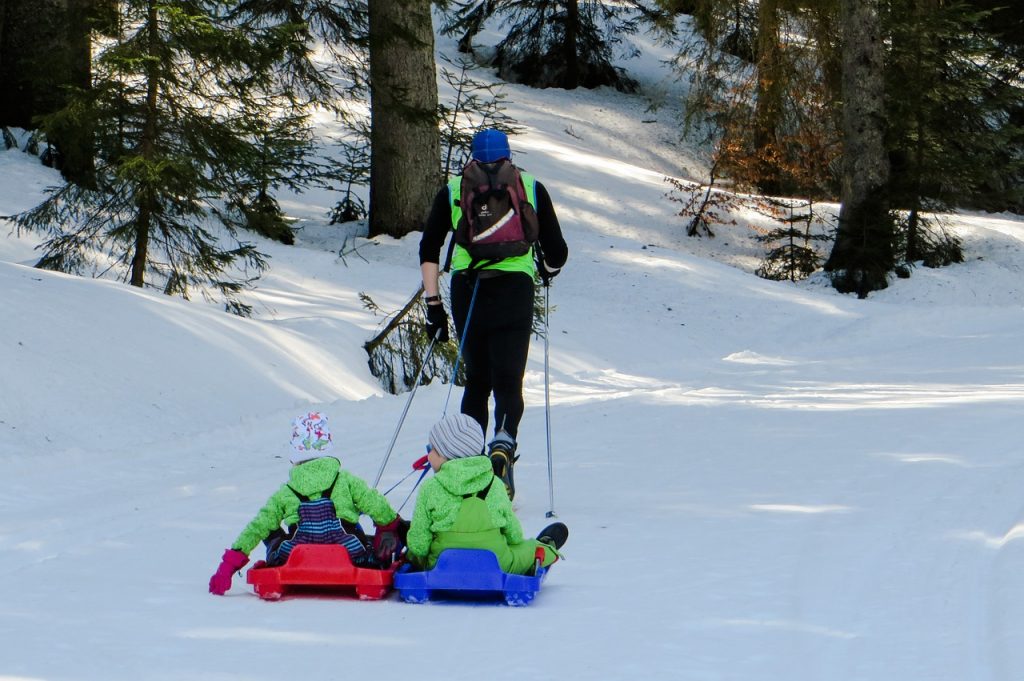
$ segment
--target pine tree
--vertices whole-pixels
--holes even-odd
[[[756,14],[748,4],[729,0],[700,0],[694,10],[695,36],[682,44],[675,60],[676,69],[693,84],[688,95],[686,129],[713,133],[709,141],[717,148],[715,163],[719,172],[736,186],[752,191],[780,195],[801,195],[816,198],[833,198],[839,193],[833,165],[841,150],[837,111],[840,104],[833,51],[834,14],[827,2],[815,3],[812,8],[796,11],[793,0],[774,0],[758,3]],[[663,4],[675,8],[675,0],[664,0]]]
[[[346,103],[360,100],[368,91],[367,75],[368,47],[368,3],[364,0],[237,0],[226,17],[231,21],[258,32],[272,26],[288,32],[289,38],[274,71],[282,90],[300,105],[312,104],[330,109],[347,121]]]
[[[998,159],[992,168],[1001,168],[1002,172],[994,172],[979,188],[976,206],[991,211],[1008,210],[1024,214],[1024,168],[1020,165],[1024,156],[1024,102],[1017,98],[1007,107],[1005,123],[1000,126],[1000,133],[1004,143],[1002,151],[1003,159]],[[1020,88],[1014,87],[1013,83],[1019,83],[1024,70],[1024,3],[1009,3],[1004,0],[971,0],[967,4],[985,12],[982,16],[980,30],[1002,50],[1001,63],[1010,65],[1009,73],[1002,74],[1003,86],[1015,94],[1020,94]]]
[[[698,35],[702,36],[712,51],[720,51],[747,64],[755,64],[757,57],[757,6],[744,0],[659,0],[659,5],[672,12],[692,15],[694,26]]]
[[[1012,110],[1024,106],[1024,94],[1014,82],[1020,75],[1020,67],[993,36],[980,30],[987,13],[971,9],[966,3],[931,0],[902,0],[892,3],[884,22],[891,37],[886,70],[888,127],[886,141],[893,167],[888,192],[894,207],[907,211],[906,261],[934,260],[928,252],[923,213],[960,206],[977,206],[993,200],[1001,193],[1009,197],[1020,188],[1005,183],[1002,178],[1020,176],[1024,161],[1019,152],[1023,128],[1012,120]],[[952,263],[963,259],[954,255]]]
[[[509,135],[517,134],[519,130],[515,120],[505,113],[505,94],[494,85],[484,83],[475,79],[469,74],[478,67],[470,61],[461,59],[454,63],[446,58],[442,59],[459,70],[454,71],[443,65],[441,69],[441,76],[455,94],[451,104],[443,101],[439,103],[439,115],[441,134],[442,160],[441,172],[445,181],[454,174],[458,174],[469,159],[473,135],[480,129],[489,128],[500,130]]]
[[[678,64],[694,76],[687,127],[722,133],[714,165],[739,187],[819,199],[842,197],[843,213],[835,245],[826,266],[838,288],[863,295],[884,286],[898,259],[941,265],[960,260],[959,243],[926,213],[958,206],[1002,208],[1024,204],[1024,99],[1019,84],[1024,68],[1019,27],[1024,24],[1024,11],[990,0],[876,0],[868,3],[806,2],[799,0],[771,0],[754,4],[731,0],[661,0],[670,11],[685,5],[704,39],[684,46]],[[852,28],[870,15],[873,28]],[[841,159],[843,166],[841,185],[833,174]]]
[[[970,8],[980,12],[980,30],[998,42],[1003,48],[1006,55],[1016,61],[1019,67],[1024,65],[1024,3],[1012,2],[1005,0],[966,0],[963,4]]]
[[[67,102],[67,88],[88,88],[90,81],[90,24],[98,17],[100,6],[107,0],[6,0],[0,3],[0,126],[36,129],[39,117],[51,114],[63,108]],[[77,181],[87,181],[91,171],[92,151],[88,135],[73,127],[63,128],[52,127],[41,150],[45,164],[61,169],[65,177]]]
[[[234,189],[228,205],[242,214],[243,219],[237,225],[289,245],[294,243],[294,234],[274,195],[282,187],[299,194],[313,185],[323,186],[328,168],[325,162],[317,159],[317,148],[309,112],[284,100],[274,104],[274,98],[266,100],[261,99],[241,103],[243,110],[239,122],[253,148],[249,162],[235,169]]]
[[[763,198],[754,203],[754,210],[782,224],[758,235],[757,240],[771,247],[755,274],[765,279],[796,281],[807,277],[819,267],[822,258],[815,247],[815,243],[830,240],[830,235],[819,227],[816,231],[814,226],[822,223],[822,217],[816,212],[814,201],[786,200]]]
[[[97,154],[95,181],[89,188],[70,184],[54,190],[40,206],[14,217],[18,226],[47,234],[38,266],[67,271],[100,274],[113,269],[134,286],[159,286],[165,293],[187,297],[194,291],[221,293],[229,310],[244,314],[250,309],[236,297],[267,264],[254,245],[237,241],[231,221],[220,220],[225,199],[230,201],[239,169],[254,167],[261,155],[239,106],[249,95],[269,86],[269,73],[290,33],[279,26],[256,32],[222,20],[215,12],[219,3],[208,0],[165,2],[157,0],[129,0],[119,3],[117,33],[105,41],[95,63],[93,88],[76,93],[67,108],[94,126]]]
[[[341,186],[333,189],[342,193],[342,197],[333,208],[330,215],[330,223],[334,224],[358,221],[367,217],[367,206],[355,188],[368,186],[370,175],[370,159],[367,151],[369,132],[360,129],[353,139],[341,139],[336,144],[341,150],[341,158],[331,161],[331,177],[339,181]]]
[[[273,78],[267,94],[277,105],[270,108],[262,101],[244,108],[253,112],[250,125],[255,143],[262,153],[249,177],[239,176],[240,195],[235,204],[243,214],[242,226],[288,244],[293,242],[293,233],[274,196],[274,190],[284,187],[298,193],[312,186],[329,187],[333,177],[346,172],[346,163],[318,157],[310,116],[314,109],[328,109],[351,130],[359,131],[364,123],[358,113],[368,93],[366,67],[367,58],[368,10],[365,2],[354,0],[242,0],[233,5],[226,19],[250,30],[259,31],[270,27],[289,34],[272,72]],[[331,223],[364,216],[366,208],[358,209],[361,201],[351,193],[352,183],[342,178],[349,190],[341,201],[346,207],[333,209]],[[267,109],[275,112],[271,119],[265,118]],[[362,146],[368,145],[368,135]]]
[[[497,46],[494,61],[503,79],[536,87],[593,88],[608,85],[627,92],[636,91],[636,82],[613,64],[613,48],[622,45],[624,37],[634,34],[644,25],[664,26],[665,16],[640,0],[626,0],[620,3],[572,0],[468,0],[455,3],[442,30],[448,34],[463,32],[459,47],[471,48],[473,36],[490,16],[500,16],[509,27],[507,35]]]
[[[423,331],[424,306],[419,293],[409,299],[403,308],[392,313],[382,310],[370,296],[361,292],[360,298],[365,308],[377,315],[382,315],[384,320],[378,333],[363,345],[367,353],[371,372],[389,393],[398,394],[415,388],[417,376],[422,384],[428,384],[437,379],[462,385],[464,381],[464,370],[458,376],[452,377],[458,351],[458,344],[451,339],[446,343],[432,343]],[[426,351],[431,348],[429,356]]]

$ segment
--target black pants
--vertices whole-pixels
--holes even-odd
[[[463,360],[466,371],[466,383],[460,410],[477,420],[486,433],[488,425],[488,399],[493,392],[495,403],[495,431],[503,429],[515,439],[524,409],[522,390],[533,322],[534,300],[534,281],[526,273],[509,273],[487,278],[457,273],[451,280],[451,304],[453,321],[460,342],[466,332],[463,350]],[[472,311],[470,305],[478,281],[478,287]]]

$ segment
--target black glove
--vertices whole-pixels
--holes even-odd
[[[436,338],[437,342],[446,342],[449,340],[448,325],[448,317],[442,304],[433,305],[429,304],[426,307],[426,318],[425,331],[428,337],[432,339]]]
[[[551,268],[546,262],[542,261],[538,265],[538,270],[543,286],[548,287],[552,279],[559,274],[561,268]]]

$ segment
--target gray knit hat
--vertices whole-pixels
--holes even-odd
[[[432,448],[447,459],[452,459],[475,456],[483,453],[484,444],[484,435],[480,424],[470,416],[459,413],[446,417],[434,425],[429,434],[429,442]]]

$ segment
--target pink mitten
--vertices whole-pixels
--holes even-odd
[[[244,566],[248,563],[248,556],[243,552],[233,549],[227,549],[224,553],[220,564],[214,575],[210,578],[209,587],[210,593],[217,595],[223,595],[230,589],[233,575]]]

